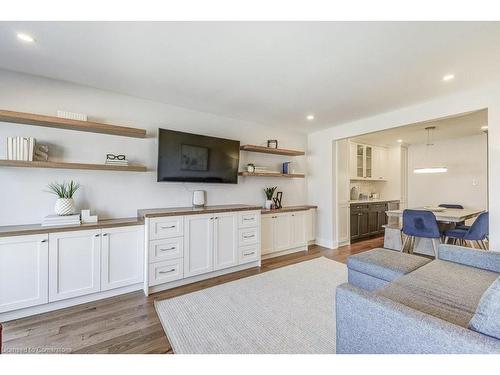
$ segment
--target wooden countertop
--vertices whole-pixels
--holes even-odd
[[[400,200],[396,199],[367,199],[363,200],[350,200],[349,203],[352,204],[368,204],[377,203],[396,202],[400,202]]]
[[[138,210],[138,218],[149,218],[170,216],[193,215],[198,214],[228,212],[244,211],[253,210],[261,210],[261,206],[249,205],[216,205],[212,206],[206,206],[201,208],[187,207],[164,208],[148,209],[144,209]]]
[[[137,218],[124,218],[99,220],[97,223],[91,223],[78,225],[56,226],[43,226],[40,224],[16,225],[6,226],[0,226],[0,237],[18,236],[23,235],[41,234],[79,230],[85,230],[117,227],[139,225],[144,225],[143,219],[135,217]]]
[[[300,205],[296,206],[292,206],[284,207],[280,209],[271,209],[273,210],[265,209],[261,209],[261,214],[273,214],[286,212],[305,211],[310,209],[317,208],[317,206],[313,205]]]

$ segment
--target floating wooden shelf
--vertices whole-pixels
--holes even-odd
[[[242,145],[239,150],[255,152],[272,154],[290,156],[300,156],[305,155],[305,152],[296,150],[283,149],[275,148],[271,148],[263,146],[251,145]]]
[[[264,173],[257,173],[243,172],[239,172],[238,175],[240,176],[244,176],[248,177],[252,176],[259,177],[276,177],[295,178],[303,178],[306,176],[303,174],[285,174],[276,172]]]
[[[59,162],[47,161],[48,162],[40,161],[29,161],[7,160],[0,160],[0,167],[11,167],[34,168],[44,168],[67,169],[97,170],[108,171],[142,172],[147,172],[147,167],[139,165],[119,166],[117,165],[97,164],[77,163]]]
[[[72,130],[89,132],[122,136],[141,138],[145,138],[146,134],[146,130],[142,129],[87,121],[72,120],[58,117],[27,113],[3,110],[0,110],[0,121],[14,123],[31,125],[54,128]]]

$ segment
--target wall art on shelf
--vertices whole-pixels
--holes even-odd
[[[49,155],[49,148],[47,145],[41,144],[36,144],[34,150],[34,155],[33,160],[36,161],[48,161]]]
[[[282,207],[282,197],[283,193],[281,192],[277,192],[276,194],[276,198],[273,198],[274,206],[275,209],[281,209]]]
[[[273,148],[277,149],[278,147],[278,140],[267,140],[267,147],[269,148]]]

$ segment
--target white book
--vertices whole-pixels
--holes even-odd
[[[12,153],[13,149],[13,145],[12,141],[13,141],[12,137],[8,137],[7,140],[7,160],[13,160]]]
[[[12,137],[12,159],[10,160],[17,160],[17,149],[16,138],[14,137]]]
[[[35,143],[35,139],[33,137],[29,137],[28,157],[28,161],[33,161],[34,149]]]
[[[23,146],[23,161],[28,161],[29,159],[29,139],[24,137],[22,138]]]
[[[15,160],[22,160],[22,138],[20,137],[16,137],[17,145],[17,159]]]

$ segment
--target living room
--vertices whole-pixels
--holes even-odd
[[[0,336],[2,361],[16,354],[175,354],[239,354],[332,354],[499,354],[500,217],[498,133],[500,88],[498,73],[500,30],[499,22],[393,21],[253,21],[213,22],[177,20],[149,21],[116,20],[72,22],[64,18],[42,22],[15,17],[0,21],[0,194],[3,198],[0,219]],[[376,218],[375,232],[356,237],[351,220],[364,214]],[[402,164],[387,155],[406,147],[406,196],[400,189]],[[446,176],[419,173],[433,173],[436,166],[447,171]],[[385,204],[398,201],[398,208]]]

